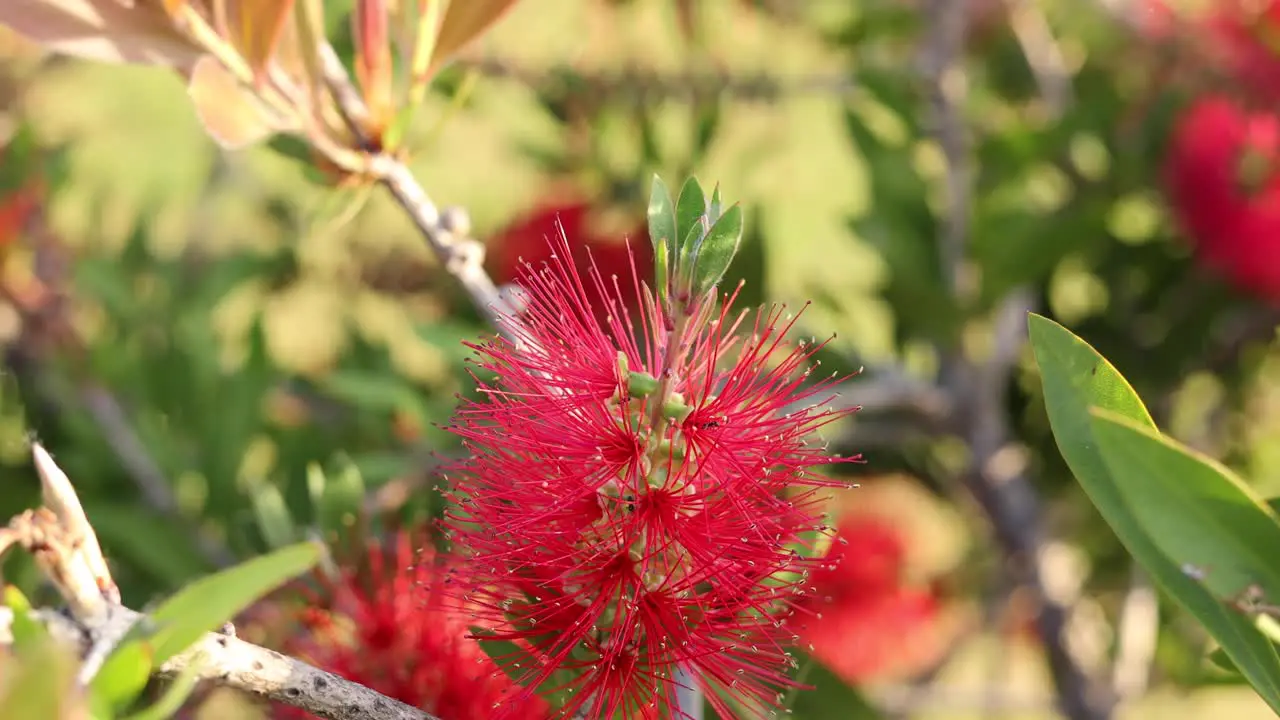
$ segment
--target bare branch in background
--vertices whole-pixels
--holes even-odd
[[[940,241],[940,260],[945,281],[957,297],[967,297],[971,290],[965,286],[964,272],[972,196],[970,178],[969,144],[963,112],[968,82],[963,64],[964,43],[967,29],[967,1],[945,0],[926,0],[925,7],[928,29],[920,60],[923,73],[927,80],[933,127],[946,159],[947,212]]]
[[[1061,49],[1043,12],[1033,0],[1005,0],[1009,15],[1009,22],[1035,78],[1050,113],[1056,117],[1070,104],[1072,96],[1071,76]]]
[[[599,100],[623,101],[637,106],[663,101],[695,102],[720,97],[743,102],[776,102],[790,97],[812,95],[839,97],[858,92],[858,86],[846,73],[785,76],[760,73],[736,74],[729,72],[692,71],[671,73],[648,68],[632,67],[609,71],[585,71],[567,66],[528,67],[510,59],[494,56],[459,59],[460,66],[493,78],[510,80],[552,96],[569,92]]]
[[[1023,288],[1010,293],[993,313],[989,354],[984,358],[970,358],[958,347],[941,347],[944,362],[941,380],[956,409],[952,425],[969,447],[971,462],[961,477],[991,523],[996,541],[1005,553],[1013,579],[1031,589],[1039,605],[1037,622],[1062,712],[1073,720],[1100,720],[1111,717],[1112,701],[1086,673],[1067,645],[1066,631],[1071,608],[1049,590],[1041,525],[1040,501],[1026,475],[1024,454],[1014,441],[1005,406],[1015,364],[1025,340],[1026,314],[1033,309],[1031,293]],[[926,79],[935,132],[946,159],[947,206],[938,243],[941,268],[957,305],[967,311],[974,293],[967,262],[972,195],[970,144],[964,112],[967,90],[963,53],[968,21],[968,3],[951,0],[925,0],[926,33],[921,64]],[[1029,55],[1028,62],[1039,62]]]
[[[70,615],[48,610],[35,611],[35,616],[55,638],[78,650],[90,675],[125,633],[144,616],[119,604],[119,594],[99,551],[97,539],[69,479],[40,445],[32,446],[35,463],[41,477],[45,506],[19,515],[0,531],[0,551],[21,547],[34,555],[40,568],[70,606]],[[296,707],[326,720],[439,720],[434,716],[300,661],[225,634],[209,633],[186,651],[168,660],[157,672],[162,677],[175,677],[193,663],[198,663],[198,678],[264,699]],[[0,646],[12,644],[13,614],[9,608],[0,608]]]
[[[1112,686],[1117,697],[1122,700],[1141,696],[1146,692],[1150,679],[1152,663],[1156,652],[1159,632],[1159,600],[1157,592],[1146,572],[1135,563],[1132,568],[1130,587],[1125,598],[1118,623],[1117,651],[1112,674]]]
[[[380,152],[372,152],[362,170],[388,189],[391,195],[410,219],[449,273],[455,277],[490,324],[510,340],[514,340],[516,318],[502,298],[496,285],[483,268],[484,246],[470,237],[470,223],[465,212],[459,208],[448,208],[442,211],[434,204],[403,161],[396,157]],[[321,47],[320,58],[324,78],[349,128],[353,129],[363,144],[372,148],[371,138],[360,136],[358,119],[369,112],[341,61],[329,45]]]

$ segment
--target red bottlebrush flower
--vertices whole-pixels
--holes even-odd
[[[1200,99],[1185,110],[1174,129],[1165,168],[1167,192],[1176,215],[1194,243],[1198,255],[1242,289],[1272,301],[1280,301],[1280,178],[1277,174],[1277,153],[1280,149],[1280,119],[1271,114],[1249,113],[1227,98],[1212,96]]]
[[[592,205],[580,200],[546,203],[520,218],[491,238],[487,244],[487,258],[493,278],[500,283],[516,282],[525,264],[540,265],[550,259],[551,247],[549,240],[563,233],[569,240],[574,262],[579,273],[585,276],[592,262],[606,280],[615,275],[625,279],[631,276],[631,264],[635,262],[642,278],[652,274],[652,255],[647,253],[631,254],[626,241],[637,242],[647,238],[647,230],[642,223],[628,233],[606,234],[592,222]],[[605,307],[608,299],[598,294],[594,286],[586,286],[588,297],[594,307]],[[624,293],[628,306],[634,309],[639,305],[633,295]]]
[[[462,599],[478,608],[478,622],[518,649],[502,661],[524,668],[528,696],[540,684],[567,697],[559,716],[647,718],[681,716],[676,706],[677,671],[687,672],[722,718],[767,714],[777,706],[779,689],[791,686],[787,648],[796,638],[787,621],[808,584],[806,572],[827,561],[802,557],[814,531],[823,531],[819,493],[836,482],[814,475],[814,467],[858,458],[831,458],[811,435],[846,412],[820,409],[835,378],[806,385],[807,365],[820,345],[802,342],[790,351],[782,342],[795,321],[784,321],[780,308],[760,313],[753,324],[730,311],[736,292],[717,304],[714,290],[671,313],[640,281],[634,265],[629,280],[641,307],[633,314],[619,298],[622,289],[593,268],[585,279],[570,259],[567,240],[559,238],[544,268],[527,267],[521,279],[527,308],[514,345],[498,337],[477,347],[480,369],[495,379],[480,384],[484,399],[460,404],[452,431],[462,439],[470,456],[451,470],[453,502],[444,524],[462,558]],[[608,302],[603,320],[592,309],[588,287]],[[748,711],[730,705],[725,696],[739,698]]]
[[[517,688],[489,659],[469,633],[468,618],[446,602],[441,588],[448,569],[430,550],[417,550],[409,533],[397,533],[387,549],[375,541],[370,547],[365,568],[343,568],[337,578],[322,578],[319,592],[291,587],[258,613],[269,612],[272,626],[283,620],[293,627],[278,646],[282,651],[446,720],[486,720]],[[535,698],[522,702],[510,716],[524,720],[541,720],[547,716],[546,704]],[[273,712],[275,718],[300,720],[314,717],[296,708],[278,705]],[[300,599],[307,603],[299,610],[295,603]]]

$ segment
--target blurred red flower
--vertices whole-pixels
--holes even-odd
[[[1165,185],[1174,213],[1194,243],[1197,254],[1239,288],[1271,301],[1280,302],[1280,179],[1276,172],[1277,153],[1280,149],[1280,120],[1274,114],[1249,112],[1229,98],[1214,95],[1198,99],[1185,109],[1174,128],[1165,165]]]
[[[592,261],[607,283],[614,276],[618,276],[623,298],[632,310],[639,306],[630,282],[632,275],[631,262],[635,262],[638,277],[650,282],[653,271],[653,260],[645,222],[638,222],[627,232],[610,232],[597,221],[595,207],[585,200],[571,198],[544,202],[490,238],[487,244],[488,268],[497,283],[516,283],[527,262],[537,269],[552,256],[550,241],[562,235],[567,239],[577,272],[585,278]],[[602,298],[592,284],[588,283],[586,290],[592,306],[598,309],[606,308],[606,298]]]
[[[1280,0],[1216,0],[1205,19],[1204,26],[1208,31],[1207,41],[1212,61],[1220,63],[1223,71],[1259,101],[1272,103],[1280,99]]]
[[[32,213],[36,211],[41,200],[39,190],[23,188],[0,196],[0,253],[6,250],[21,237]]]
[[[828,558],[834,561],[813,573],[817,600],[809,605],[815,616],[809,620],[803,634],[814,656],[845,681],[859,684],[882,679],[907,677],[924,670],[943,656],[947,639],[942,616],[943,600],[928,586],[911,586],[904,577],[908,539],[902,525],[870,513],[853,512],[841,518]]]
[[[409,533],[396,533],[385,548],[380,541],[372,541],[362,567],[343,567],[337,577],[321,579],[318,590],[294,584],[254,613],[259,623],[274,626],[284,621],[284,636],[276,645],[279,650],[446,720],[487,720],[518,688],[485,654],[475,640],[467,638],[470,622],[464,611],[445,599],[440,589],[450,565],[439,562],[430,548],[420,550]],[[542,700],[530,697],[506,712],[519,720],[541,720],[549,715]],[[314,717],[293,707],[278,706],[272,710],[274,718],[296,720]]]

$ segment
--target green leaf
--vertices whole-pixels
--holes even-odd
[[[5,605],[12,613],[10,631],[15,648],[20,651],[27,647],[37,646],[49,637],[47,630],[41,624],[31,617],[32,608],[27,598],[16,586],[9,585],[4,588],[4,599]]]
[[[159,665],[191,646],[204,634],[217,628],[244,610],[256,600],[285,582],[311,569],[321,558],[323,548],[317,543],[305,542],[286,547],[201,579],[189,584],[160,606],[151,616],[157,629],[152,638],[155,664]]]
[[[1166,556],[1141,524],[1107,468],[1093,434],[1090,407],[1099,407],[1129,419],[1136,426],[1155,427],[1149,414],[1126,380],[1095,350],[1060,325],[1040,316],[1029,316],[1030,339],[1040,371],[1047,410],[1057,445],[1082,488],[1130,553],[1151,575],[1154,582],[1205,626],[1273,710],[1280,711],[1280,659],[1273,644],[1260,634],[1245,615],[1227,607],[1199,582],[1185,574],[1180,566]]]
[[[1220,646],[1208,654],[1208,659],[1211,664],[1223,671],[1236,675],[1240,675],[1240,670]]]
[[[1268,598],[1280,599],[1280,574],[1269,554],[1280,545],[1280,524],[1268,506],[1226,468],[1148,427],[1099,409],[1093,413],[1092,431],[1107,467],[1142,527],[1171,560],[1183,566],[1205,569],[1202,582],[1226,601],[1237,596],[1256,583]]]
[[[647,213],[649,236],[655,249],[664,241],[670,244],[676,243],[679,238],[677,234],[677,221],[675,205],[668,189],[660,177],[655,174],[653,178]]]
[[[735,204],[716,223],[707,234],[697,253],[694,270],[694,279],[696,292],[701,294],[715,287],[724,276],[739,249],[743,235],[743,216],[741,207]]]
[[[150,677],[153,666],[151,644],[145,639],[140,638],[125,642],[115,649],[92,680],[90,690],[97,700],[113,710],[113,714],[126,710],[134,703],[145,687]]]
[[[714,186],[711,198],[708,200],[707,209],[705,214],[708,224],[713,225],[719,220],[722,215],[724,210],[719,183]]]
[[[707,210],[706,195],[695,177],[690,177],[682,188],[676,206],[676,233],[673,242],[678,244],[674,249],[682,264],[690,252],[690,245],[697,242],[702,232],[702,219]]]
[[[252,504],[259,529],[268,546],[274,549],[297,541],[298,534],[291,515],[278,487],[268,482],[262,482],[252,492]]]
[[[669,251],[670,243],[664,239],[655,243],[654,249],[655,283],[659,301],[665,304],[669,286],[671,269],[670,264],[671,260]]]
[[[317,508],[318,523],[327,538],[332,534],[339,534],[354,523],[360,513],[365,497],[365,485],[358,467],[353,463],[346,461],[338,472],[326,475],[322,493]]]
[[[182,708],[197,686],[202,665],[202,658],[198,657],[192,659],[178,676],[174,678],[162,696],[153,704],[145,709],[121,719],[122,720],[165,720],[173,716]]]

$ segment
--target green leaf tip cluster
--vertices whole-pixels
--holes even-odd
[[[657,291],[665,304],[671,299],[684,303],[714,289],[723,278],[740,246],[743,235],[743,213],[738,203],[725,209],[717,184],[709,198],[696,178],[689,178],[682,187],[678,199],[674,199],[663,181],[654,175],[648,210],[649,234],[654,247]]]

